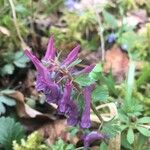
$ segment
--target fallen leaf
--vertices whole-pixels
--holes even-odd
[[[14,91],[13,93],[9,94],[6,95],[14,99],[15,99],[17,104],[16,105],[17,113],[20,118],[34,118],[43,117],[51,119],[50,116],[51,115],[44,114],[30,107],[26,104],[25,103],[25,98],[23,94],[19,91]]]
[[[6,28],[2,26],[0,26],[0,32],[7,36],[10,36],[10,31]]]
[[[104,65],[104,71],[105,73],[109,73],[111,69],[112,71],[112,73],[118,82],[120,82],[124,77],[128,70],[128,65],[129,61],[128,56],[125,52],[121,51],[121,49],[116,45],[114,45],[110,50],[106,51],[105,59],[106,61]]]
[[[148,18],[146,10],[140,9],[136,10],[135,10],[127,14],[126,22],[127,22],[129,26],[135,26],[141,23],[142,23],[142,24],[147,22],[148,20]]]
[[[96,107],[97,111],[98,110],[105,108],[105,109],[108,108],[109,110],[109,112],[107,113],[102,113],[101,116],[102,117],[105,122],[106,120],[106,122],[111,120],[115,117],[118,117],[118,113],[116,105],[113,103],[105,103],[107,104],[103,104]],[[95,115],[96,114],[91,113],[90,117],[93,122],[101,123],[100,122],[99,118]]]
[[[39,129],[38,130],[38,131],[42,136],[46,138],[48,143],[50,144],[54,144],[55,140],[59,138],[60,138],[67,142],[68,141],[73,144],[76,144],[79,140],[80,139],[76,136],[71,136],[68,131],[69,130],[67,130],[69,126],[68,127],[66,119],[61,119],[63,120],[57,120],[52,123],[53,122],[49,122],[49,123],[44,125]]]

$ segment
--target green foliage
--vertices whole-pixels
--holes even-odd
[[[19,145],[16,140],[15,142],[14,140],[13,145],[13,150],[49,150],[48,146],[47,145],[42,143],[44,139],[42,137],[38,132],[33,132],[32,134],[28,136],[27,140],[23,139],[21,139],[21,143]]]
[[[108,90],[111,94],[116,95],[117,95],[118,92],[117,91],[115,87],[115,82],[112,75],[111,70],[108,76],[104,75],[102,71],[103,69],[102,70],[102,66],[101,64],[97,64],[89,74],[89,77],[94,80],[97,81],[98,87],[99,85],[99,84],[103,86],[106,85],[108,88]]]
[[[121,130],[120,125],[118,123],[118,119],[114,119],[116,118],[113,119],[108,122],[104,122],[104,124],[103,124],[101,132],[107,135],[108,135],[109,138],[112,138],[116,136]]]
[[[9,117],[1,117],[0,120],[0,143],[5,150],[12,150],[12,144],[13,140],[17,140],[15,141],[20,142],[20,139],[24,137],[24,130],[20,123],[13,121],[15,120]]]
[[[94,101],[95,102],[99,101],[100,102],[106,101],[108,98],[109,94],[107,86],[97,86],[96,88],[92,93],[92,98]]]
[[[6,112],[5,105],[10,106],[15,106],[16,103],[15,100],[7,96],[7,94],[9,94],[13,92],[13,90],[3,90],[1,91],[0,92],[0,115],[5,113]]]
[[[108,25],[109,28],[116,29],[118,27],[117,23],[117,19],[111,14],[109,12],[105,10],[103,10],[103,14],[105,22],[106,22],[106,27]]]
[[[134,133],[132,128],[130,126],[127,132],[127,140],[131,145],[134,141]]]
[[[86,86],[90,85],[95,82],[95,80],[91,78],[90,78],[88,74],[84,74],[77,76],[74,81],[80,85],[81,86]]]
[[[62,139],[59,139],[58,142],[57,140],[55,144],[51,146],[52,150],[75,150],[75,148],[73,144],[69,144],[65,143]]]
[[[0,69],[1,73],[0,75],[1,75],[3,76],[8,74],[9,75],[13,74],[13,73],[15,69],[15,67],[22,68],[26,67],[27,63],[28,61],[29,63],[29,59],[26,57],[24,55],[23,51],[19,51],[15,53],[15,55],[11,53],[7,56],[7,53],[2,56],[5,57],[3,64],[4,62],[4,66]]]
[[[61,19],[68,26],[61,29],[57,27],[53,27],[50,29],[50,33],[55,35],[56,39],[56,46],[61,45],[67,45],[68,43],[72,43],[72,41],[79,41],[81,45],[84,49],[91,50],[95,50],[98,48],[99,36],[96,34],[94,34],[93,33],[95,30],[97,26],[97,23],[95,13],[90,9],[83,11],[82,14],[79,14],[75,12],[67,13],[66,11]],[[92,40],[90,36],[90,34],[92,34]]]

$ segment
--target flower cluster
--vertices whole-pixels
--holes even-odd
[[[61,62],[58,62],[58,60],[56,56],[56,50],[54,46],[54,40],[53,36],[52,36],[49,41],[47,49],[45,55],[41,61],[29,51],[25,49],[25,53],[33,63],[36,68],[37,72],[36,83],[36,90],[41,91],[45,94],[47,103],[48,102],[57,104],[58,108],[58,112],[65,115],[67,119],[69,125],[75,125],[79,124],[83,128],[87,128],[91,127],[90,114],[91,92],[93,88],[92,86],[88,86],[83,89],[84,90],[78,91],[82,93],[84,100],[84,107],[83,112],[79,112],[78,103],[78,101],[73,98],[73,94],[74,94],[79,90],[73,80],[75,75],[79,75],[84,73],[88,73],[92,70],[94,66],[93,65],[89,66],[78,72],[73,68],[71,64],[76,60],[77,60],[77,57],[80,47],[79,45],[74,48],[69,54],[65,60]]]

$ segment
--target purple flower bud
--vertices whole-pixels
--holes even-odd
[[[77,46],[68,54],[67,58],[63,61],[62,66],[66,66],[73,62],[77,57],[80,47],[80,45]]]
[[[112,34],[109,34],[107,39],[108,41],[108,43],[112,43],[115,42],[116,38],[116,34],[114,33],[110,33]]]
[[[80,124],[82,128],[89,128],[91,126],[90,115],[90,109],[91,95],[91,90],[92,90],[90,86],[86,87],[85,87],[83,91],[84,101],[84,109],[82,114],[81,123]]]
[[[102,134],[97,132],[98,131],[92,131],[92,132],[85,136],[84,139],[84,147],[89,147],[91,143],[95,141],[96,140],[98,140],[106,138],[106,136]]]
[[[78,75],[86,73],[90,73],[93,69],[95,66],[96,65],[92,64],[91,65],[86,67],[82,70],[78,72],[76,72],[72,75]]]
[[[55,56],[56,48],[55,50],[54,43],[54,38],[52,35],[49,40],[49,41],[46,53],[44,57],[44,60],[50,60],[50,59],[54,60]]]
[[[72,89],[72,85],[69,81],[69,83],[67,82],[64,89],[64,93],[62,98],[61,99],[59,104],[59,108],[60,112],[64,113],[65,112],[67,103],[70,101],[71,93]]]

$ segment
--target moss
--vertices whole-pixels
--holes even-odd
[[[41,135],[37,132],[33,132],[32,134],[28,136],[27,140],[23,139],[21,140],[21,144],[20,144],[15,141],[13,141],[13,150],[47,150],[49,149],[48,146],[42,143],[43,141],[43,139]]]

